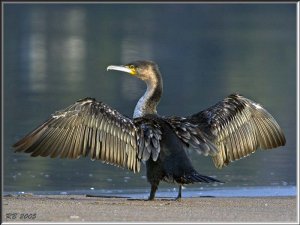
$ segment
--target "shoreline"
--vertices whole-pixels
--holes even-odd
[[[196,223],[207,222],[278,222],[297,222],[297,196],[285,197],[215,197],[217,198],[207,197],[184,198],[179,201],[167,198],[159,198],[153,201],[146,201],[142,199],[119,198],[109,197],[88,197],[84,195],[28,195],[8,195],[2,197],[3,210],[2,219],[3,222],[24,222],[28,223],[47,222],[144,222],[192,222]]]

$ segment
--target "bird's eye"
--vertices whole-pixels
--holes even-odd
[[[135,66],[134,65],[130,65],[129,68],[131,69],[135,69]]]

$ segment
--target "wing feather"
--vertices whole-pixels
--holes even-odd
[[[17,152],[22,152],[31,153],[31,156],[46,156],[66,158],[77,158],[90,155],[91,159],[96,159],[104,161],[108,163],[127,168],[134,171],[139,171],[140,164],[138,161],[142,160],[138,157],[137,132],[137,128],[132,120],[122,115],[102,102],[98,102],[94,99],[90,98],[86,98],[76,102],[65,109],[55,113],[44,123],[38,127],[15,144],[13,146]]]
[[[238,94],[232,94],[220,102],[206,110],[202,111],[187,118],[185,121],[197,125],[200,130],[200,134],[205,134],[204,136],[217,147],[217,154],[211,150],[209,155],[212,155],[216,167],[220,168],[234,161],[249,155],[259,148],[264,149],[269,149],[285,145],[286,140],[282,130],[274,118],[260,105]]]

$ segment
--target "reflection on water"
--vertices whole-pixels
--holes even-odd
[[[211,188],[202,188],[204,187],[196,188],[183,188],[183,198],[208,197],[275,197],[280,197],[295,196],[297,191],[295,186],[269,186],[265,187],[245,187]],[[128,189],[104,190],[94,190],[94,187],[89,190],[69,191],[38,191],[33,194],[40,195],[86,195],[104,197],[134,198],[143,199],[147,199],[149,190],[141,189],[134,189],[126,190]],[[178,193],[178,189],[174,188],[169,188],[162,191],[159,190],[156,195],[157,198],[169,198],[173,199],[177,197]],[[10,194],[21,195],[31,194],[33,193],[20,192],[16,192],[4,193],[4,195]]]
[[[63,61],[66,62],[62,64],[62,73],[67,74],[66,81],[68,84],[72,84],[75,79],[79,83],[84,79],[83,75],[85,74],[86,43],[85,36],[86,18],[84,10],[75,9],[71,9],[66,13],[62,13],[61,17],[63,18],[63,26],[66,36],[62,40],[62,45],[57,50],[59,51],[54,54],[64,57]]]
[[[296,185],[296,57],[295,53],[296,43],[296,6],[290,4],[145,4],[6,4],[4,11],[4,138],[3,146],[4,154],[4,190],[9,192],[28,191],[41,191],[120,190],[149,189],[144,167],[139,175],[125,170],[87,159],[69,160],[42,158],[31,158],[27,155],[13,153],[11,145],[46,119],[53,112],[68,106],[78,99],[90,96],[107,103],[127,116],[131,116],[136,102],[143,93],[145,85],[135,78],[119,73],[107,73],[105,68],[111,64],[122,64],[137,59],[150,59],[158,62],[164,79],[164,94],[159,107],[159,114],[164,115],[189,115],[208,107],[233,92],[238,92],[264,105],[275,117],[284,130],[287,140],[286,146],[270,151],[259,151],[247,159],[238,161],[221,170],[217,170],[212,164],[211,159],[191,153],[193,164],[200,173],[213,176],[225,182],[225,184],[204,185],[194,184],[189,188],[223,188],[263,186],[288,187]],[[173,190],[174,185],[162,184],[160,190]]]

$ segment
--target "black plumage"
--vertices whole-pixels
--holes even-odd
[[[71,158],[75,159],[88,156],[95,160],[99,160],[137,172],[140,170],[141,161],[145,161],[147,169],[147,178],[151,185],[150,199],[154,199],[156,191],[160,181],[175,182],[179,184],[178,198],[181,198],[181,185],[197,182],[219,182],[218,180],[198,173],[193,167],[187,153],[187,149],[194,149],[197,153],[212,157],[216,167],[221,168],[234,161],[249,155],[259,148],[264,149],[271,149],[285,144],[285,138],[281,129],[273,117],[260,105],[238,94],[233,94],[209,108],[193,115],[185,117],[165,117],[157,114],[156,108],[162,94],[162,79],[157,65],[150,61],[137,61],[123,66],[109,66],[108,70],[120,70],[131,74],[143,80],[147,85],[147,90],[136,106],[133,119],[125,116],[109,106],[92,98],[86,98],[78,101],[64,109],[52,114],[50,118],[12,146],[16,151],[29,153],[33,156]]]

